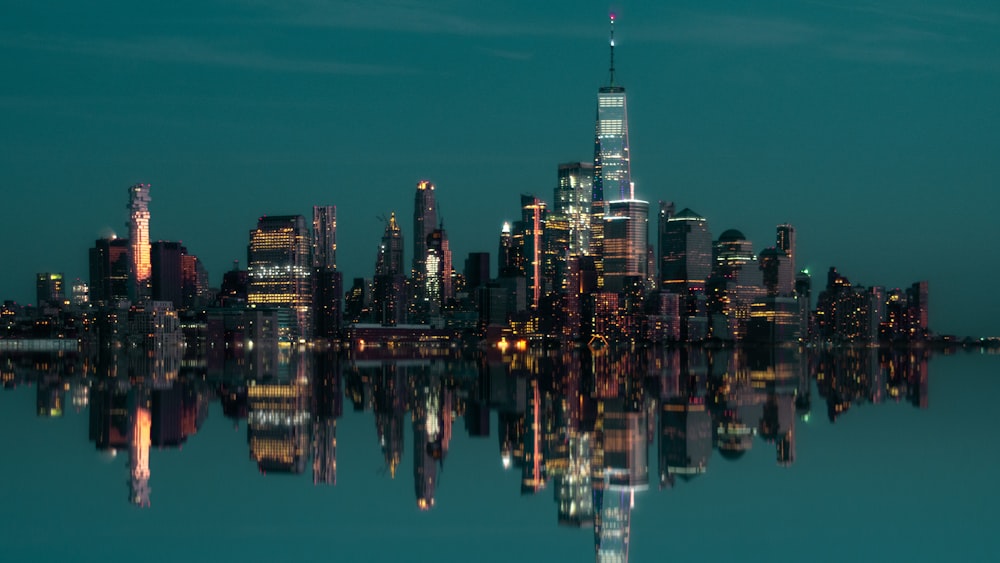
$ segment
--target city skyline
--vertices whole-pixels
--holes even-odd
[[[522,10],[429,5],[420,10],[376,3],[363,14],[341,6],[340,16],[303,24],[300,4],[284,9],[210,4],[204,13],[159,14],[126,10],[78,14],[84,24],[70,29],[68,8],[35,22],[31,7],[19,7],[4,27],[4,73],[13,78],[0,94],[0,106],[11,124],[4,138],[5,202],[13,212],[0,231],[9,244],[0,297],[30,304],[36,273],[59,272],[86,279],[88,246],[110,231],[127,236],[121,193],[136,182],[152,184],[150,241],[179,240],[205,263],[215,287],[235,257],[242,261],[247,233],[260,215],[307,214],[314,205],[338,206],[338,267],[347,277],[370,276],[384,216],[409,217],[413,185],[424,178],[437,185],[438,216],[445,221],[457,265],[472,251],[494,252],[501,223],[518,217],[518,195],[528,192],[551,204],[559,163],[588,160],[592,152],[594,91],[607,83],[607,5]],[[918,7],[810,6],[782,12],[773,6],[703,8],[618,6],[616,82],[627,85],[635,196],[699,211],[715,236],[733,227],[747,234],[756,253],[771,245],[774,226],[788,222],[797,228],[797,266],[821,275],[832,265],[859,284],[905,287],[918,278],[931,283],[931,327],[937,333],[1000,334],[1000,303],[964,300],[968,283],[1000,274],[1000,265],[978,259],[982,242],[1000,233],[989,212],[995,207],[997,99],[1000,74],[995,58],[1000,17],[988,3],[959,12],[930,1]],[[448,89],[420,88],[426,80],[447,81]]]

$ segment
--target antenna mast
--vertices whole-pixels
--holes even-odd
[[[615,14],[611,12],[610,17],[610,69],[609,67],[610,75],[610,82],[609,86],[614,86],[614,76],[615,72],[614,61],[614,48],[615,44],[614,39],[614,30]]]

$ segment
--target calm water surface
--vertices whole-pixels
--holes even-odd
[[[6,561],[351,560],[374,561],[591,561],[597,558],[732,560],[1000,561],[997,464],[1000,447],[993,415],[1000,386],[998,355],[862,351],[833,354],[761,351],[647,351],[598,354],[560,353],[467,359],[352,359],[293,353],[216,365],[144,358],[2,357],[0,404],[0,559]]]

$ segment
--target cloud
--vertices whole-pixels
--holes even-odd
[[[281,56],[261,51],[245,50],[235,46],[225,48],[190,38],[170,37],[146,37],[135,39],[72,39],[36,36],[24,36],[18,39],[9,39],[2,42],[8,46],[59,52],[167,63],[193,64],[237,68],[260,71],[324,74],[376,75],[399,74],[412,74],[416,70],[408,68],[327,60],[305,59]]]
[[[593,37],[594,27],[575,25],[563,21],[558,25],[528,17],[493,16],[483,12],[485,4],[462,2],[437,2],[433,7],[424,2],[403,0],[339,1],[313,0],[288,0],[277,4],[263,0],[235,0],[242,5],[261,10],[263,19],[271,23],[308,27],[399,32],[423,34],[487,37]]]
[[[820,38],[822,31],[811,25],[795,20],[778,17],[751,17],[720,14],[699,14],[686,16],[673,25],[656,28],[640,28],[633,33],[636,39],[710,45],[732,47],[779,47],[813,42]]]

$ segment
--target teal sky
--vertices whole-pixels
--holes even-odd
[[[617,12],[616,79],[628,89],[633,175],[640,198],[670,200],[706,215],[715,236],[730,227],[742,230],[759,250],[773,244],[774,225],[789,221],[798,227],[799,265],[810,267],[818,291],[830,265],[861,285],[904,286],[923,278],[931,283],[931,328],[941,333],[1000,334],[1000,301],[978,292],[1000,276],[993,243],[1000,238],[995,212],[1000,206],[1000,8],[993,1],[772,2],[503,2],[359,2],[212,0],[151,3],[6,2],[0,24],[0,191],[3,204],[0,297],[33,302],[33,273],[47,270],[87,278],[87,250],[100,235],[125,232],[127,186],[140,181],[152,183],[152,239],[179,240],[205,261],[215,286],[234,258],[245,264],[247,234],[261,214],[309,213],[313,204],[338,205],[339,265],[347,278],[372,275],[382,225],[376,217],[396,210],[408,235],[415,183],[424,177],[436,183],[440,209],[459,267],[469,251],[495,251],[501,222],[518,216],[519,193],[534,193],[550,201],[558,162],[592,159],[596,89],[607,81],[607,13]]]

